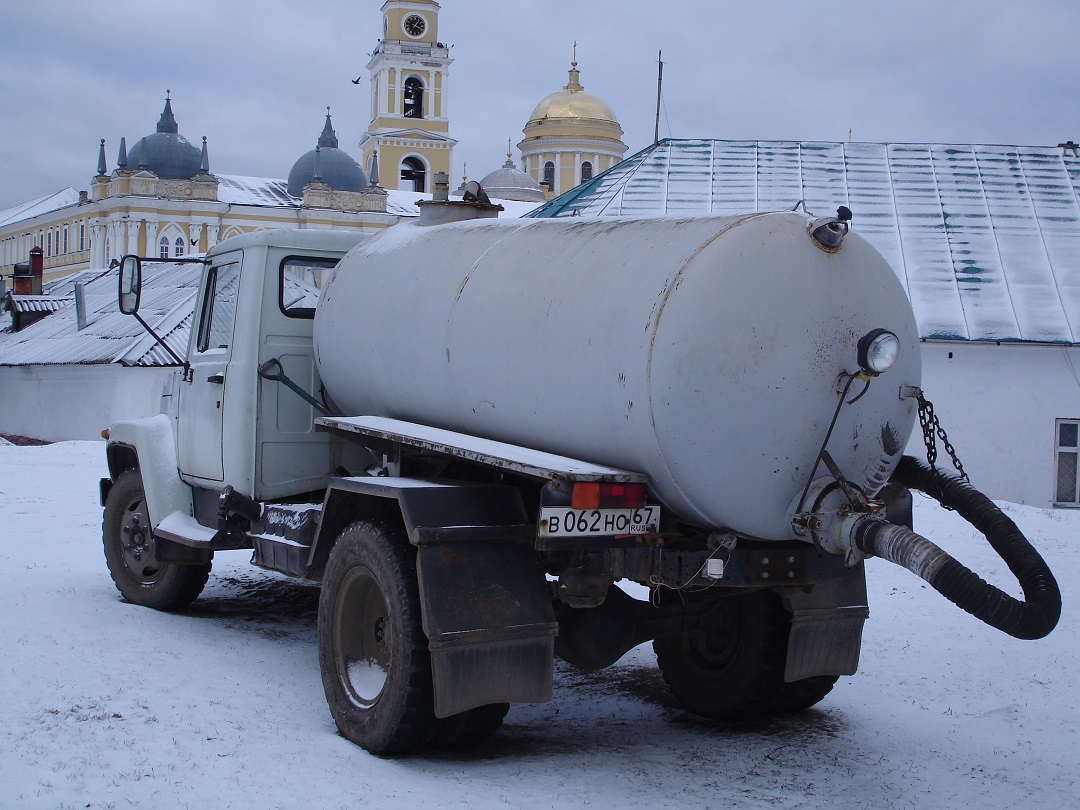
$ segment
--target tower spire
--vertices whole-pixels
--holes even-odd
[[[105,140],[103,137],[100,142],[97,170],[98,176],[103,176],[107,174],[107,169],[105,151]]]
[[[164,108],[158,123],[156,131],[160,133],[178,134],[178,126],[172,111],[170,94],[172,90],[167,90],[167,96]]]
[[[584,88],[580,82],[580,72],[577,68],[576,52],[577,44],[574,40],[573,47],[573,57],[569,74],[569,79],[568,83],[564,88],[572,93],[584,91]]]
[[[339,148],[339,143],[336,134],[332,126],[330,112],[330,108],[328,105],[323,129],[318,141],[318,146],[325,148]]]
[[[117,169],[126,169],[128,162],[126,144],[126,138],[121,136],[121,138],[117,161]]]
[[[200,166],[199,170],[200,174],[208,175],[209,173],[208,151],[207,146],[207,136],[202,136],[202,145]]]

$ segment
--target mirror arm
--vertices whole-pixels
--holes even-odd
[[[186,374],[188,367],[187,362],[179,357],[179,356],[154,330],[136,311],[133,315],[143,327],[166,351],[175,361],[177,365],[182,365]]]

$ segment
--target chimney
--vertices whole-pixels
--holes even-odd
[[[35,246],[30,250],[29,259],[29,269],[31,292],[32,295],[42,295],[43,266],[43,258],[44,252],[40,246]]]
[[[466,184],[462,202],[449,201],[449,178],[446,173],[440,172],[434,175],[434,192],[432,200],[422,200],[416,201],[421,213],[416,223],[421,226],[429,226],[474,219],[498,217],[499,212],[504,210],[503,206],[491,202],[479,183],[472,181]]]

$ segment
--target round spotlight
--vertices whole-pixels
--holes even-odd
[[[865,372],[874,376],[880,375],[892,367],[898,357],[900,349],[900,340],[893,332],[880,328],[873,330],[862,337],[858,343],[858,360],[860,368]]]

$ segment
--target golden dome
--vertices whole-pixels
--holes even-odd
[[[572,119],[587,118],[618,123],[613,110],[605,101],[595,94],[585,91],[579,80],[580,74],[574,61],[569,72],[569,82],[563,89],[547,96],[534,109],[529,119],[529,123],[554,119]]]

